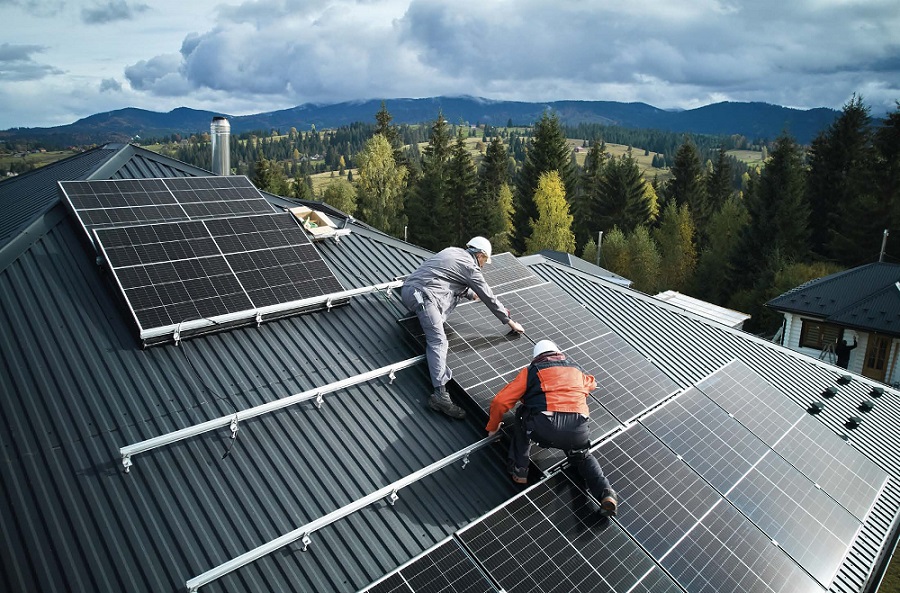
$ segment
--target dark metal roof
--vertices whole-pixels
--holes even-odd
[[[767,306],[777,310],[813,317],[832,323],[865,331],[900,336],[900,288],[897,284],[900,279],[900,264],[876,262],[810,281],[768,302]]]

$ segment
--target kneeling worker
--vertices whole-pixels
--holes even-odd
[[[589,451],[590,441],[588,425],[589,409],[585,398],[597,387],[595,377],[584,373],[577,364],[568,360],[555,343],[549,340],[541,340],[534,345],[531,364],[519,372],[516,377],[495,396],[490,407],[490,417],[486,429],[491,436],[499,429],[503,415],[522,400],[516,415],[518,422],[512,430],[508,461],[513,481],[522,484],[527,483],[530,447],[532,439],[542,447],[561,449],[586,482],[590,491],[607,515],[615,515],[617,507],[617,498],[595,457]]]

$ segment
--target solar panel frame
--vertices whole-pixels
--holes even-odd
[[[343,288],[291,213],[272,213],[222,219],[189,220],[149,225],[93,229],[96,242],[112,271],[145,343],[184,331],[258,321],[267,316],[282,315],[330,306],[317,297],[341,292]],[[331,306],[345,303],[350,299],[337,299]]]

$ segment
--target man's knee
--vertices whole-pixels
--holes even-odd
[[[581,449],[570,450],[566,451],[567,458],[570,464],[575,465],[580,465],[590,454],[589,449],[585,448]]]

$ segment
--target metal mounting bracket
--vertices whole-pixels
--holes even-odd
[[[388,497],[388,500],[391,506],[394,506],[395,502],[399,499],[397,492],[399,491],[395,488],[394,491],[393,489]]]
[[[131,460],[131,456],[130,455],[126,455],[122,457],[122,462],[125,473],[129,473],[130,471],[130,467],[134,464]]]
[[[319,392],[314,402],[314,404],[317,409],[321,409],[322,406],[324,401],[324,394],[321,392]]]
[[[462,462],[462,468],[465,469],[469,462],[469,455],[467,454],[463,457]]]
[[[389,384],[393,384],[394,381],[396,377],[395,371],[393,368],[388,375],[389,379]]]
[[[302,551],[306,552],[308,548],[311,543],[311,538],[310,540],[309,534],[303,534],[300,541],[301,541],[302,545]]]
[[[263,322],[263,317],[261,312],[257,311],[256,316],[255,314],[255,319],[257,326],[260,326]]]
[[[231,421],[230,425],[230,429],[232,433],[230,437],[235,440],[237,432],[239,428],[238,425],[238,419],[236,415]]]

